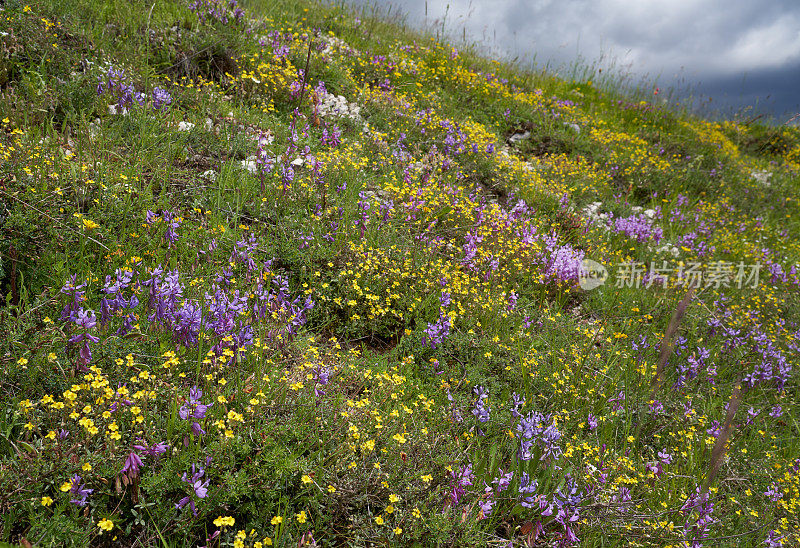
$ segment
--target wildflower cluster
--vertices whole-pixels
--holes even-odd
[[[796,130],[682,117],[657,103],[620,97],[590,83],[519,72],[438,41],[358,19],[342,8],[302,2],[289,10],[275,5],[263,18],[228,0],[169,1],[149,12],[109,9],[107,32],[97,34],[83,0],[69,0],[70,22],[54,23],[54,7],[8,7],[0,16],[15,32],[0,37],[9,52],[25,51],[25,64],[10,52],[8,94],[0,98],[0,188],[10,199],[0,209],[4,302],[0,315],[8,339],[1,399],[0,505],[20,522],[0,532],[0,542],[24,543],[23,532],[40,531],[42,544],[149,543],[157,530],[181,546],[331,546],[366,538],[402,545],[453,544],[576,545],[627,542],[656,546],[701,546],[732,538],[747,545],[795,546],[800,528],[800,467],[795,448],[800,246],[794,239],[800,206],[791,190],[800,168],[800,135]],[[626,265],[642,274],[641,283],[585,285],[586,266]],[[724,284],[724,275],[739,264],[758,264],[763,278],[744,285]],[[699,270],[716,276],[711,283],[675,285],[662,277],[668,260],[685,280]],[[147,29],[147,48],[118,47],[127,30]],[[80,37],[95,39],[104,59],[126,59],[105,66]],[[45,134],[23,121],[50,113]]]

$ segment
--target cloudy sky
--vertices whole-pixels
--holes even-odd
[[[682,98],[693,96],[696,103],[728,116],[750,106],[744,117],[762,114],[773,115],[779,124],[800,111],[800,0],[427,0],[370,0],[384,12],[391,4],[393,13],[400,10],[411,24],[441,25],[443,18],[449,35],[460,40],[465,29],[468,40],[482,44],[495,57],[534,59],[537,65],[568,70],[578,59],[585,65],[624,72],[632,82],[646,81],[665,89],[674,89]],[[368,0],[354,0],[358,4],[366,4]]]

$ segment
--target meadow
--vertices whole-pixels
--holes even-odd
[[[519,546],[799,546],[800,538],[800,423],[797,360],[800,337],[800,129],[745,116],[713,122],[664,103],[652,89],[630,90],[587,72],[573,80],[487,58],[476,47],[455,47],[430,31],[409,29],[400,17],[312,0],[128,0],[5,0],[0,12],[0,546],[235,546]]]

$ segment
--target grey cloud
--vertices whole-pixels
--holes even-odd
[[[441,22],[447,12],[447,28],[453,36],[461,37],[464,28],[469,40],[479,42],[491,53],[533,59],[541,66],[571,66],[576,60],[606,68],[613,66],[669,85],[681,79],[703,84],[702,89],[720,91],[723,84],[734,85],[746,74],[747,92],[739,97],[780,97],[781,108],[791,108],[790,81],[794,83],[792,73],[800,63],[800,2],[794,0],[449,0],[438,2],[429,0],[427,22]],[[392,5],[408,14],[409,23],[423,23],[425,0],[377,0],[378,5]],[[726,95],[733,96],[738,93],[728,89]]]

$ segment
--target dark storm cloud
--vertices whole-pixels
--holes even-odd
[[[760,115],[772,115],[778,123],[786,122],[800,112],[800,63],[785,67],[752,71],[744,74],[724,77],[699,82],[695,87],[696,97],[695,106],[702,110],[717,111],[729,118],[744,109],[740,116],[744,119],[753,118]],[[797,119],[792,122],[797,124]]]
[[[427,24],[441,23],[446,13],[446,28],[454,38],[466,32],[468,39],[480,43],[492,55],[534,59],[539,66],[568,67],[577,61],[648,79],[659,85],[669,86],[682,81],[700,94],[713,96],[723,106],[752,104],[757,99],[763,104],[772,104],[772,112],[778,116],[797,107],[796,93],[800,63],[800,0],[450,0],[445,2],[427,1]],[[379,6],[392,5],[406,13],[410,23],[424,23],[426,2],[422,0],[376,0]]]

